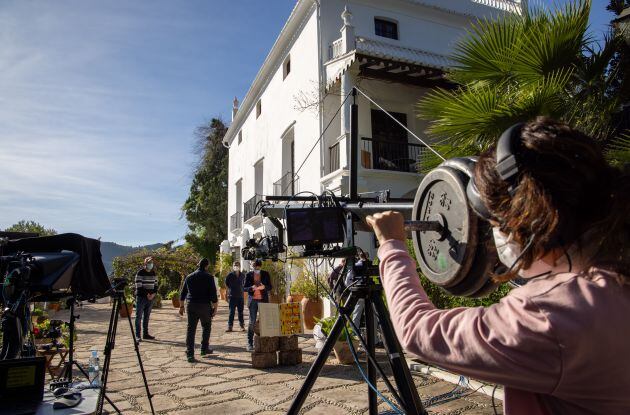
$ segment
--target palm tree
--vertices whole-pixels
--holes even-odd
[[[563,120],[606,143],[613,143],[610,154],[613,158],[623,156],[625,162],[630,162],[630,138],[623,138],[613,122],[613,115],[619,110],[621,102],[613,83],[618,82],[619,69],[612,64],[622,41],[612,30],[600,45],[588,34],[588,19],[592,3],[587,0],[576,0],[550,10],[539,7],[504,16],[495,20],[483,20],[476,23],[465,38],[456,46],[453,58],[455,65],[447,76],[456,86],[452,89],[437,89],[428,94],[418,105],[419,116],[429,121],[429,135],[435,139],[438,151],[449,157],[476,154],[490,146],[505,129],[517,122],[544,115]],[[422,166],[428,169],[440,162],[428,154]]]

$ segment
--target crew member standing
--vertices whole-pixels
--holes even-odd
[[[201,353],[201,357],[214,352],[209,347],[212,317],[216,314],[217,306],[217,292],[214,277],[206,271],[209,261],[204,257],[199,263],[196,271],[188,275],[184,282],[180,296],[181,305],[178,313],[183,316],[184,310],[184,299],[186,302],[187,321],[186,352],[188,362],[194,362],[195,335],[198,322],[201,321],[202,330]]]
[[[158,287],[157,278],[155,270],[155,265],[151,256],[144,259],[144,267],[138,271],[135,277],[136,303],[136,311],[135,324],[136,338],[140,341],[140,330],[142,321],[142,339],[153,340],[156,338],[150,335],[148,327],[154,299],[156,295]]]
[[[240,263],[238,260],[233,263],[233,271],[228,274],[225,279],[227,290],[227,294],[229,305],[229,310],[228,327],[226,332],[232,332],[235,313],[238,309],[238,315],[241,331],[245,331],[243,314],[244,306],[244,298],[243,294],[244,290],[245,275],[241,272]]]
[[[253,270],[246,275],[244,291],[248,293],[249,324],[248,329],[248,340],[247,351],[253,351],[254,326],[257,320],[258,308],[259,303],[267,303],[268,299],[269,293],[272,288],[270,276],[267,271],[261,270],[262,262],[260,259],[255,259]]]

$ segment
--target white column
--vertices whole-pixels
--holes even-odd
[[[346,138],[340,144],[340,166],[345,169],[348,169],[349,151],[348,141],[350,130],[350,115],[351,111],[352,97],[349,97],[345,102],[340,113],[341,128],[341,132]],[[355,49],[356,42],[355,37],[354,27],[351,23],[352,15],[346,6],[341,15],[344,24],[341,30],[343,50],[344,54],[349,52]],[[341,103],[345,98],[352,90],[354,83],[352,76],[348,70],[342,75],[341,82],[340,95]]]

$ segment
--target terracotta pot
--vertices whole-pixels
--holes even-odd
[[[336,358],[340,364],[354,364],[354,359],[347,341],[337,341],[333,347]],[[356,351],[356,346],[355,349]]]
[[[179,308],[181,304],[181,303],[179,299],[180,298],[174,297],[170,300],[172,300],[172,304],[174,308]]]
[[[226,296],[227,291],[226,288],[220,288],[220,299],[225,301],[227,298],[227,294]]]
[[[61,306],[59,303],[54,302],[52,303],[48,303],[48,305],[47,307],[49,310],[58,311],[60,310]]]
[[[301,305],[304,323],[304,327],[309,330],[313,329],[316,323],[314,318],[321,318],[323,315],[323,301],[319,298],[315,300],[307,298],[303,298],[301,301]]]
[[[302,294],[290,294],[287,298],[286,302],[288,303],[297,302],[301,302],[304,297]]]
[[[125,305],[121,304],[119,311],[121,317],[127,317],[132,315],[133,309],[133,304],[127,304],[125,308]]]
[[[280,296],[275,294],[270,294],[269,297],[269,303],[280,304],[281,300]]]

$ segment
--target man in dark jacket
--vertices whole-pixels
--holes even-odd
[[[238,310],[238,317],[241,329],[241,331],[245,331],[243,314],[244,306],[244,298],[243,294],[244,290],[245,275],[241,272],[239,260],[233,263],[233,271],[228,274],[225,279],[227,290],[227,296],[229,304],[229,310],[228,327],[226,332],[233,332],[233,326],[235,311]]]
[[[247,351],[253,351],[254,326],[257,320],[258,306],[259,303],[267,303],[269,298],[269,294],[272,288],[270,275],[267,271],[261,270],[262,262],[260,259],[256,259],[254,263],[253,270],[247,273],[245,281],[244,291],[248,293],[249,324],[248,329],[248,340]]]
[[[154,298],[155,298],[158,288],[157,278],[152,257],[147,257],[144,261],[144,267],[138,271],[135,277],[136,305],[136,311],[135,324],[136,338],[140,341],[140,329],[142,324],[142,339],[152,340],[156,339],[149,334],[148,326]]]
[[[214,277],[205,270],[209,263],[208,259],[204,258],[199,263],[198,270],[188,275],[184,282],[180,296],[181,305],[179,311],[182,316],[184,312],[184,300],[186,300],[186,311],[188,315],[187,321],[186,354],[189,362],[194,362],[194,347],[196,330],[198,322],[201,321],[202,331],[201,356],[212,353],[212,349],[209,348],[209,342],[212,318],[216,313],[217,307],[217,292]]]

